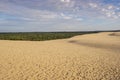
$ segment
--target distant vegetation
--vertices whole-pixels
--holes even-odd
[[[40,41],[49,40],[60,39],[69,38],[77,35],[81,35],[91,33],[98,33],[96,32],[21,32],[19,33],[0,33],[0,39],[3,40],[18,40],[33,41]]]

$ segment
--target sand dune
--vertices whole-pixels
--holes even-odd
[[[0,40],[0,80],[120,80],[120,32],[103,32],[105,33],[101,33],[76,36],[72,38],[68,39],[57,40],[45,41],[16,41]]]

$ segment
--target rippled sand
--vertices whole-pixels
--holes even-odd
[[[76,36],[72,38],[68,39],[57,40],[45,41],[10,41],[0,40],[0,80],[120,80],[120,32],[107,32],[102,33],[92,34]]]

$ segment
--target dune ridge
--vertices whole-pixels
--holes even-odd
[[[86,35],[82,35],[73,37],[69,39],[56,40],[48,41],[18,41],[0,40],[0,80],[120,80],[120,36],[120,32],[105,32],[101,33],[91,34]]]

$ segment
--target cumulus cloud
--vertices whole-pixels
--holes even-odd
[[[107,7],[109,8],[107,9],[113,9],[113,6],[111,5]]]
[[[69,0],[61,0],[61,2],[64,2],[69,3],[71,1]]]
[[[96,8],[97,6],[97,4],[95,3],[89,3],[89,4],[91,7]]]
[[[72,16],[66,15],[63,13],[60,14],[63,19],[72,19]]]
[[[5,12],[12,14],[20,15],[34,18],[38,19],[45,18],[50,19],[59,18],[62,12],[65,12],[70,14],[74,14],[75,16],[78,15],[82,15],[84,13],[85,16],[92,16],[93,14],[93,18],[95,14],[97,16],[96,12],[97,13],[102,14],[98,16],[102,16],[106,15],[106,17],[109,17],[113,15],[116,15],[118,13],[115,11],[119,11],[119,6],[111,5],[113,4],[106,6],[107,5],[102,3],[102,0],[101,1],[101,2],[98,0],[92,0],[94,1],[88,0],[84,0],[86,1],[80,0],[58,0],[60,1],[56,0],[44,0],[46,1],[38,0],[31,1],[21,0],[11,0],[13,1],[5,0],[1,0],[0,5],[0,11]],[[89,11],[93,8],[94,11]],[[62,15],[61,17],[63,17]],[[116,14],[113,14],[114,13]]]

